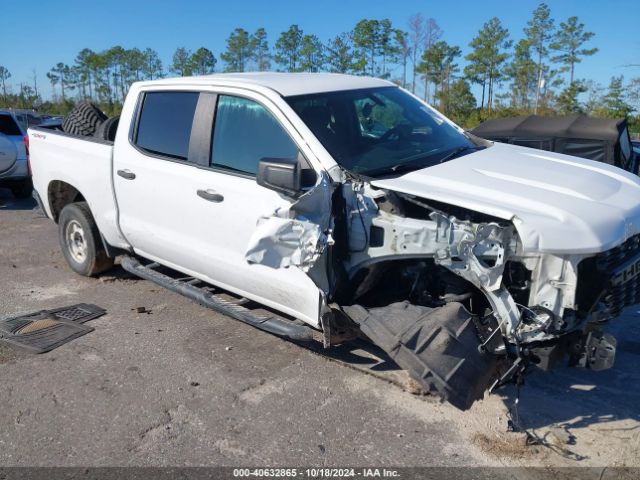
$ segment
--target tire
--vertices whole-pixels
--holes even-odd
[[[483,398],[484,392],[491,384],[497,373],[497,364],[496,357],[487,353],[481,353],[478,348],[480,343],[473,320],[473,316],[460,303],[452,302],[442,307],[432,308],[413,305],[405,302],[368,310],[358,305],[344,307],[344,311],[359,324],[362,331],[368,338],[384,350],[428,392],[437,394],[457,408],[467,411],[476,400]]]
[[[93,136],[102,140],[110,141],[114,141],[117,129],[119,122],[119,116],[115,116],[108,119],[101,123],[97,128]]]
[[[33,186],[31,178],[28,178],[21,181],[17,181],[10,186],[10,189],[13,195],[17,199],[23,199],[30,198],[33,190]]]
[[[99,231],[88,206],[86,202],[71,203],[64,207],[60,215],[58,224],[60,245],[64,256],[71,269],[82,276],[94,276],[113,267],[114,259],[107,256]]]
[[[87,101],[83,101],[78,104],[64,119],[62,126],[64,132],[76,135],[85,136],[92,136],[101,123],[107,120],[107,116],[95,105]]]

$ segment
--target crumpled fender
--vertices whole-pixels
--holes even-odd
[[[295,266],[306,272],[312,267],[323,252],[327,244],[332,243],[331,234],[332,223],[331,216],[331,196],[333,189],[329,179],[324,173],[318,182],[312,189],[301,196],[286,209],[279,209],[269,215],[261,216],[257,223],[257,227],[249,242],[245,256],[246,261],[252,264],[260,264],[273,268],[284,268]]]

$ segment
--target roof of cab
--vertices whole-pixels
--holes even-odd
[[[196,84],[221,84],[246,87],[259,86],[271,89],[286,97],[326,92],[390,86],[395,86],[391,82],[377,78],[330,73],[290,73],[268,72],[247,72],[245,73],[225,73],[203,76],[172,78],[146,82],[142,84],[155,85],[170,84],[174,85],[179,84],[191,85]]]

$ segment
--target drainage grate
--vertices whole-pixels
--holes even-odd
[[[104,314],[106,310],[91,304],[78,304],[72,306],[48,310],[44,310],[10,318],[0,322],[0,340],[29,350],[36,353],[45,353],[87,333],[92,332],[93,328],[82,324]]]

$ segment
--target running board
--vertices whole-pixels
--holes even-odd
[[[234,318],[255,327],[273,334],[296,341],[312,341],[314,332],[310,327],[296,324],[289,320],[275,315],[261,315],[253,312],[239,303],[232,302],[212,292],[212,287],[197,287],[193,284],[199,283],[193,279],[175,279],[154,269],[160,265],[156,263],[144,266],[136,258],[126,255],[121,258],[121,266],[125,270],[144,279],[148,280],[191,299],[204,306]]]

